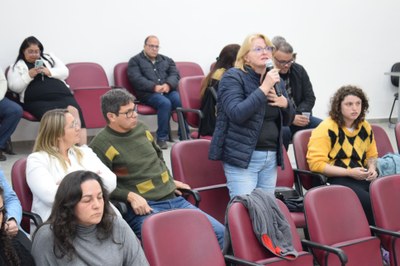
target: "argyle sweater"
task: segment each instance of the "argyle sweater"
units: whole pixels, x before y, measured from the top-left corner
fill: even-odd
[[[124,133],[117,132],[108,127],[106,127],[99,132],[91,142],[90,146],[104,164],[110,168],[117,176],[117,188],[111,193],[111,198],[121,201],[126,201],[129,192],[133,192],[139,194],[147,200],[157,201],[173,193],[176,188],[170,173],[163,158],[161,149],[155,143],[152,135],[147,127],[139,120],[137,126],[128,132]]]
[[[369,158],[377,158],[378,154],[376,144],[371,126],[367,121],[360,122],[359,127],[352,132],[343,126],[339,128],[337,123],[330,118],[327,118],[316,128],[313,131],[308,144],[307,161],[311,171],[320,172],[324,171],[326,164],[347,168],[363,167],[367,167],[367,162]]]

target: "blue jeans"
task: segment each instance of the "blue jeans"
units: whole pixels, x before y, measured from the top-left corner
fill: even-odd
[[[154,93],[149,98],[144,101],[145,104],[149,105],[157,110],[158,126],[157,132],[156,132],[158,140],[168,140],[169,138],[170,127],[169,124],[170,119],[172,110],[174,110],[178,107],[182,107],[180,100],[178,91],[172,91],[166,94]],[[186,123],[185,125],[185,129],[189,134],[189,129]],[[179,127],[178,132],[179,137],[181,137],[181,130]]]
[[[225,229],[222,224],[212,217],[191,204],[182,197],[177,197],[169,200],[157,201],[148,201],[149,206],[153,209],[152,214],[146,215],[136,215],[133,211],[133,209],[128,207],[127,215],[125,213],[124,218],[133,230],[138,238],[141,239],[141,231],[142,225],[145,219],[151,215],[157,213],[170,210],[177,209],[196,209],[202,212],[206,215],[212,226],[217,237],[221,249],[223,248],[224,234]]]
[[[18,104],[12,101],[7,98],[3,98],[0,102],[0,125],[1,123],[0,130],[0,148],[4,148],[7,141],[15,130],[22,116],[23,112],[22,107]]]
[[[269,193],[274,193],[276,185],[277,173],[277,166],[276,151],[253,151],[249,165],[247,169],[237,167],[227,163],[223,163],[224,170],[227,180],[227,188],[228,186],[231,200],[234,196],[249,194],[256,188],[260,188]]]
[[[322,120],[319,118],[312,116],[310,116],[310,122],[307,126],[303,127],[295,126],[296,125],[286,126],[282,127],[283,139],[283,144],[286,150],[288,150],[288,147],[291,142],[293,135],[298,131],[305,129],[311,129],[315,128],[319,125]]]

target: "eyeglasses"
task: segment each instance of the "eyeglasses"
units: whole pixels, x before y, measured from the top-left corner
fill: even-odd
[[[267,47],[262,48],[264,47],[256,47],[251,50],[255,52],[257,53],[268,52],[272,52],[274,49],[274,47],[270,46],[265,46]]]
[[[79,129],[81,126],[78,120],[73,120],[73,121],[69,127],[67,128],[74,129]]]
[[[158,50],[160,49],[160,46],[156,45],[145,44],[151,49]]]
[[[42,51],[38,50],[27,50],[27,53],[30,55],[40,55],[40,52]]]
[[[134,115],[134,113],[137,113],[137,105],[135,105],[133,109],[129,109],[129,110],[125,112],[121,112],[117,113],[122,115],[125,114],[126,118],[132,118]]]
[[[295,60],[294,59],[287,61],[282,61],[275,58],[274,59],[276,62],[277,63],[282,66],[290,65],[294,63]]]

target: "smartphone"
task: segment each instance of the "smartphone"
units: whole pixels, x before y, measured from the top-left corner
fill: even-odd
[[[42,59],[37,59],[35,62],[35,68],[37,68],[42,67],[44,63]]]

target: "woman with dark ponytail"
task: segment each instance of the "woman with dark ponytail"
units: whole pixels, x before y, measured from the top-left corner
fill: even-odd
[[[218,90],[218,85],[225,71],[233,67],[235,63],[237,54],[241,46],[237,44],[229,44],[224,47],[221,51],[219,55],[216,59],[216,61],[208,75],[203,79],[201,86],[201,97],[202,99],[201,110],[203,113],[203,117],[200,125],[199,132],[201,136],[212,136],[215,128],[216,118],[216,101],[217,103],[216,95],[214,95]],[[214,92],[211,90],[211,86],[214,90]]]

